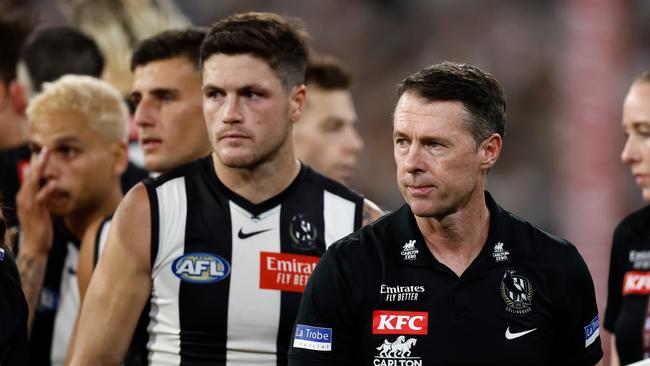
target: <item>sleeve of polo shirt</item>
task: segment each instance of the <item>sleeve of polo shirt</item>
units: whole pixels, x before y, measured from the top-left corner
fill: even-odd
[[[610,332],[614,333],[617,321],[621,310],[622,298],[622,285],[624,274],[624,269],[626,258],[626,237],[628,237],[627,231],[625,225],[621,224],[616,229],[613,236],[612,246],[611,250],[608,283],[607,304],[604,318],[603,327]]]
[[[563,267],[566,271],[566,281],[562,287],[559,300],[563,302],[559,308],[560,310],[556,345],[558,349],[556,353],[560,358],[557,364],[576,366],[594,366],[603,356],[599,332],[599,321],[593,282],[587,266],[575,247],[569,243],[567,248],[568,254],[561,256],[564,260]]]
[[[302,297],[298,314],[292,335],[288,357],[290,366],[325,365],[351,365],[354,358],[354,347],[359,341],[353,335],[351,323],[353,316],[346,295],[349,282],[343,278],[345,272],[341,269],[341,265],[334,246],[330,248],[317,265],[308,282]]]

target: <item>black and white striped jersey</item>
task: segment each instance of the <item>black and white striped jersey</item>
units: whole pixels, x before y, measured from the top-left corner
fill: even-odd
[[[359,228],[362,222],[363,197],[303,165],[298,176],[282,193],[260,204],[253,204],[225,187],[215,175],[212,158],[208,156],[181,167],[159,178],[145,181],[151,206],[152,218],[152,286],[148,330],[149,363],[159,365],[203,364],[218,365],[285,365],[292,328],[305,284],[320,257],[330,244]]]

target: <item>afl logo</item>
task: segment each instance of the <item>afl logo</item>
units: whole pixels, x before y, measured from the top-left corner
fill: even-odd
[[[520,275],[516,274],[516,271],[507,269],[502,278],[500,286],[500,291],[502,298],[506,305],[506,310],[517,315],[523,315],[529,313],[531,310],[533,294],[533,286],[530,280]]]
[[[220,281],[226,278],[230,272],[230,265],[226,260],[216,255],[209,253],[195,252],[197,253],[189,253],[175,259],[172,265],[172,272],[183,281],[193,283],[212,283]]]

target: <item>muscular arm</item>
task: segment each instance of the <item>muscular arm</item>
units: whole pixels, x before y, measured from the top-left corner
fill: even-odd
[[[119,365],[123,361],[139,317],[151,290],[151,265],[150,260],[151,222],[148,197],[145,186],[141,183],[130,190],[115,214],[105,247],[97,267],[91,278],[80,314],[71,365]]]
[[[375,203],[367,199],[364,200],[363,211],[362,226],[365,226],[375,221],[385,214]]]
[[[46,270],[47,262],[47,254],[42,254],[31,252],[26,252],[22,250],[16,259],[16,263],[21,279],[21,286],[27,302],[29,311],[28,320],[28,329],[30,332],[38,305]]]

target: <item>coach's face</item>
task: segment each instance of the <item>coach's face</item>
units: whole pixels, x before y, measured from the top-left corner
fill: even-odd
[[[296,86],[289,91],[285,89],[276,74],[264,60],[247,54],[241,55],[213,54],[203,64],[203,110],[211,143],[217,158],[223,165],[234,168],[252,168],[275,158],[282,151],[293,151],[293,144],[291,136],[292,126],[299,118],[304,105],[306,92],[304,85]]]
[[[401,97],[395,109],[393,138],[395,159],[397,167],[397,180],[400,191],[416,216],[441,218],[455,212],[469,201],[472,195],[483,194],[484,177],[487,171],[495,162],[500,151],[501,139],[499,135],[495,134],[477,145],[463,122],[469,118],[469,113],[459,101],[429,101],[410,92],[405,92]]]
[[[632,87],[626,97],[624,102],[622,123],[623,129],[627,137],[625,145],[620,158],[629,166],[637,184],[641,187],[643,200],[650,203],[650,83],[646,83],[637,84]]]

